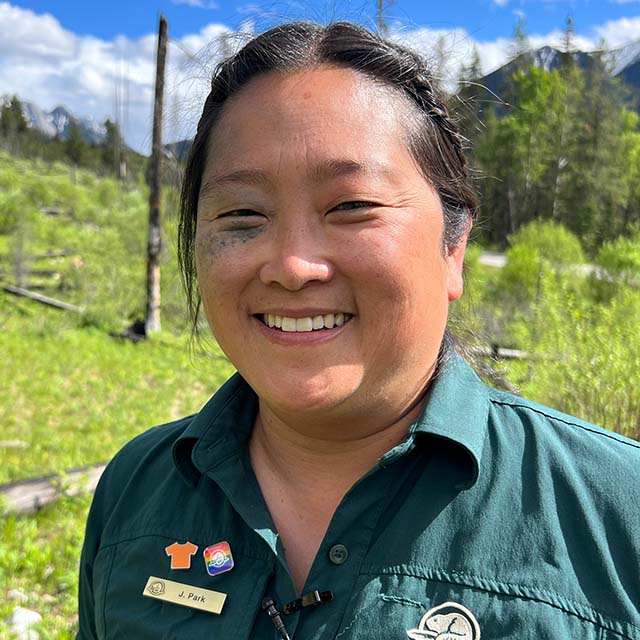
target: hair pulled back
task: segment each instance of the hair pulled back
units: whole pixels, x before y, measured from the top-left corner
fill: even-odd
[[[443,245],[448,249],[458,245],[476,214],[478,204],[463,149],[463,139],[459,134],[425,61],[415,52],[351,23],[337,22],[325,26],[304,22],[297,22],[280,25],[254,38],[235,54],[218,65],[212,77],[211,90],[206,100],[186,167],[182,186],[178,238],[178,255],[193,326],[196,331],[200,299],[196,284],[194,248],[198,198],[208,151],[208,142],[226,101],[255,77],[271,72],[293,72],[323,64],[346,68],[359,72],[407,97],[416,108],[410,110],[408,125],[410,151],[425,177],[439,195],[444,213]]]

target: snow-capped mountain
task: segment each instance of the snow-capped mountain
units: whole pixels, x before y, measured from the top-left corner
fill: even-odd
[[[59,106],[47,113],[33,102],[21,100],[24,117],[29,127],[40,131],[48,137],[53,138],[57,136],[63,140],[68,139],[72,121],[76,121],[79,125],[82,138],[89,144],[99,144],[105,141],[106,130],[103,124],[97,122],[92,118],[77,118],[67,109],[63,106]],[[5,95],[0,98],[0,106],[9,102],[12,97]]]
[[[611,67],[613,75],[619,78],[627,85],[630,90],[632,102],[640,109],[640,40],[624,47],[605,53],[605,60]],[[521,61],[518,57],[481,79],[480,83],[494,94],[499,96],[503,95],[508,80]],[[560,69],[567,54],[555,48],[548,46],[544,46],[529,53],[533,62],[534,66],[550,71]],[[577,51],[571,54],[574,60],[579,67],[588,71],[593,65],[595,54]]]

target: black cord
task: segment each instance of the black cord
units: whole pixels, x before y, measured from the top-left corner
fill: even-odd
[[[283,608],[284,613],[287,615],[294,613],[304,607],[320,605],[330,601],[334,598],[332,591],[320,591],[316,590],[302,596],[302,597],[286,604]],[[279,634],[283,640],[292,640],[287,630],[281,613],[277,607],[275,601],[270,597],[265,597],[262,601],[261,607],[269,616]]]
[[[265,597],[262,601],[261,609],[268,614],[276,629],[283,640],[291,640],[291,639],[285,625],[280,612],[277,608],[273,599],[269,597]]]

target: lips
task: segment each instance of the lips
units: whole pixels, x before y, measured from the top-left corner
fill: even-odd
[[[279,329],[284,332],[307,332],[316,331],[324,329],[331,329],[341,326],[350,320],[353,316],[352,314],[339,312],[320,315],[316,315],[296,318],[274,314],[261,314],[257,316],[259,320],[269,327]]]

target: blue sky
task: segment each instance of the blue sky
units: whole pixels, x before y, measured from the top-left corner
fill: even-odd
[[[55,16],[65,28],[79,35],[89,35],[108,40],[120,34],[136,39],[154,30],[158,14],[162,12],[169,20],[172,36],[179,38],[199,31],[207,22],[218,22],[236,28],[244,20],[254,18],[263,27],[282,18],[308,17],[322,21],[334,18],[349,18],[366,24],[374,22],[377,0],[315,0],[293,1],[195,0],[113,0],[109,2],[83,2],[67,0],[15,0],[11,4],[41,13],[49,13]],[[385,13],[393,20],[409,28],[420,26],[441,29],[463,28],[475,37],[487,40],[510,35],[518,15],[523,15],[529,32],[541,34],[561,28],[568,15],[572,15],[579,33],[592,36],[595,28],[609,21],[640,16],[640,0],[458,0],[432,2],[424,0],[387,0]]]
[[[191,136],[206,92],[210,73],[224,50],[277,22],[289,19],[312,19],[323,23],[333,19],[348,19],[374,27],[377,0],[166,0],[113,0],[109,2],[57,0],[0,0],[0,95],[16,94],[48,111],[62,104],[75,114],[102,122],[107,117],[118,120],[130,145],[145,152],[149,149],[157,20],[161,12],[168,18],[170,39],[165,120],[165,140],[173,140]],[[503,64],[509,56],[509,40],[518,17],[523,17],[532,47],[548,44],[560,46],[562,28],[569,14],[575,22],[577,47],[586,50],[594,49],[602,38],[614,49],[640,40],[640,0],[401,0],[384,0],[392,37],[416,48],[428,56],[438,49],[441,58],[436,63],[444,85],[453,89],[461,67],[477,49],[484,72],[489,72]]]

